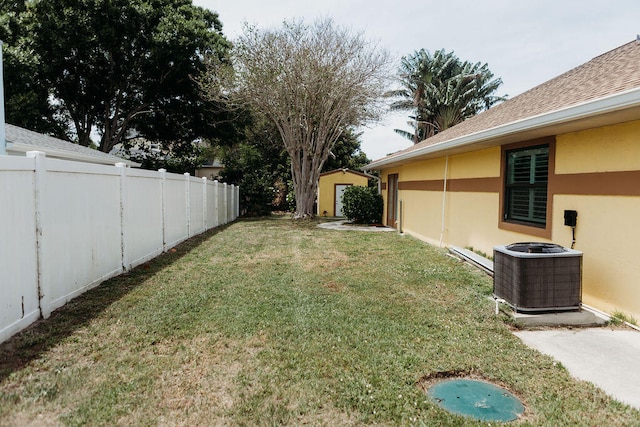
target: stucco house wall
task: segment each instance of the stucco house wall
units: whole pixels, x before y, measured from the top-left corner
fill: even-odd
[[[459,125],[437,135],[433,142],[427,140],[406,150],[373,162],[368,168],[380,170],[385,206],[385,222],[416,238],[444,247],[448,246],[471,247],[491,255],[494,246],[525,241],[553,242],[569,248],[572,244],[572,228],[564,224],[564,210],[578,211],[574,248],[583,252],[583,303],[607,313],[622,312],[640,321],[640,265],[636,256],[640,235],[638,224],[640,217],[640,79],[635,65],[640,57],[640,41],[635,41],[598,57],[588,63],[503,104],[477,116],[474,123]],[[506,157],[509,150],[548,146],[548,178],[546,194],[546,223],[536,225],[505,219]],[[530,110],[531,116],[517,116],[533,99],[558,97],[559,87],[573,84],[585,93],[563,106],[543,106],[540,111]],[[612,85],[599,97],[587,92],[593,87],[579,84],[582,79],[588,79],[611,66],[623,75],[611,77],[625,83],[618,86]],[[386,213],[395,211],[389,199],[397,178],[397,223],[390,223]],[[537,127],[519,126],[545,117],[546,113],[550,120]],[[605,101],[610,104],[606,114],[596,106]],[[574,112],[587,111],[578,116]]]

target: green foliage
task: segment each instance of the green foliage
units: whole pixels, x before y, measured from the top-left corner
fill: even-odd
[[[330,154],[323,166],[322,171],[326,172],[338,169],[344,169],[359,170],[371,161],[361,150],[361,143],[359,139],[362,133],[357,133],[349,128],[344,131],[342,135],[331,149]]]
[[[218,146],[219,157],[225,166],[222,176],[226,182],[241,186],[241,210],[250,214],[261,215],[268,213],[272,210],[279,211],[294,211],[296,204],[295,194],[291,172],[291,161],[285,149],[278,131],[273,124],[257,114],[249,115],[248,112],[244,118],[243,141],[226,147]],[[358,169],[369,161],[360,149],[360,135],[349,129],[345,129],[342,136],[331,149],[335,157],[330,157],[323,170],[330,170],[343,168]]]
[[[204,54],[225,58],[231,46],[222,33],[222,26],[216,13],[193,5],[190,0],[42,0],[31,2],[17,2],[21,7],[2,8],[0,14],[1,31],[9,36],[7,79],[13,82],[7,90],[7,120],[41,132],[60,134],[56,129],[64,122],[63,133],[82,145],[89,146],[93,132],[98,131],[101,136],[99,148],[108,153],[115,145],[125,142],[132,134],[168,146],[217,135],[228,118],[221,105],[204,100],[194,79],[204,70]]]
[[[38,131],[66,139],[65,126],[55,116],[55,112],[48,100],[49,93],[45,84],[37,84],[36,76],[41,68],[37,56],[24,45],[23,34],[24,30],[22,21],[26,8],[25,0],[0,0],[0,38],[3,42],[3,63],[5,107],[6,121],[25,128]]]
[[[140,168],[150,170],[166,169],[168,172],[181,174],[187,172],[194,176],[196,169],[200,167],[204,162],[203,147],[197,144],[188,142],[177,143],[168,148],[156,148],[163,147],[159,144],[150,144],[146,141],[141,141],[137,140],[130,144],[126,144],[126,148],[117,154],[141,164]]]
[[[349,219],[358,224],[378,224],[382,222],[383,204],[382,196],[378,194],[377,188],[373,187],[354,186],[350,186],[345,189],[342,198],[344,215]]]
[[[416,143],[447,129],[505,99],[494,94],[503,81],[499,78],[495,79],[487,64],[463,62],[452,52],[447,53],[444,49],[431,53],[423,49],[403,58],[397,77],[402,88],[387,94],[399,99],[391,104],[391,110],[413,111],[411,117],[414,129],[413,133],[397,129],[397,133],[407,137]]]
[[[636,319],[620,311],[615,311],[612,315],[610,319],[610,323],[615,326],[620,326],[626,323],[628,323],[634,325],[638,325]]]
[[[249,143],[242,143],[230,148],[224,149],[223,162],[224,168],[221,174],[225,182],[240,185],[240,208],[244,215],[255,216],[268,215],[272,212],[275,191],[274,186],[276,174],[265,158],[265,154],[256,146]]]

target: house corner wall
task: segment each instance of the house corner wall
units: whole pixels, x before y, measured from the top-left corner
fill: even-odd
[[[548,204],[548,231],[520,226],[506,227],[501,219],[503,183],[502,164],[503,150],[498,146],[450,156],[446,167],[446,157],[411,162],[399,167],[383,169],[381,175],[386,220],[388,208],[387,187],[389,174],[398,174],[398,198],[402,203],[402,226],[405,233],[435,245],[469,247],[491,256],[494,246],[522,241],[553,242],[570,248],[572,242],[572,229],[564,224],[564,210],[576,210],[578,214],[575,249],[583,251],[583,302],[607,313],[621,312],[640,321],[640,265],[635,256],[640,233],[636,224],[640,215],[640,145],[637,138],[640,133],[640,120],[560,135],[549,139],[554,155],[553,165],[549,167]],[[537,144],[541,140],[533,140],[523,144]]]

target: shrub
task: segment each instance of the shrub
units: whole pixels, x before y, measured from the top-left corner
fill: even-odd
[[[362,224],[377,224],[382,222],[383,202],[382,196],[378,194],[377,188],[372,187],[354,186],[350,186],[345,189],[342,197],[343,209],[343,213],[347,218],[355,223]]]

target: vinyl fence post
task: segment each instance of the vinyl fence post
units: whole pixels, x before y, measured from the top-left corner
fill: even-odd
[[[223,183],[223,211],[224,213],[223,224],[227,224],[228,222],[227,213],[228,215],[228,198],[227,183]]]
[[[36,248],[37,282],[40,314],[45,320],[51,315],[51,302],[48,293],[48,289],[45,289],[47,284],[44,276],[43,263],[43,239],[42,216],[42,202],[44,191],[44,187],[46,184],[46,153],[38,151],[27,151],[26,156],[34,159],[34,192]]]
[[[126,200],[127,196],[126,191],[126,164],[121,162],[114,164],[119,169],[119,173],[120,213],[121,239],[121,259],[122,271],[128,271],[130,268],[126,244],[127,237],[126,232]]]
[[[186,206],[186,220],[187,234],[187,238],[191,237],[191,232],[190,227],[191,229],[190,206],[190,173],[186,172],[184,174],[185,178]]]
[[[219,210],[218,212],[219,206],[219,184],[218,180],[214,180],[213,182],[214,186],[214,226],[217,227],[220,225],[219,222]]]
[[[234,200],[233,202],[233,197],[236,193],[235,189],[234,191],[235,185],[231,184],[228,189],[229,193],[229,198],[227,201],[227,221],[229,222],[233,221],[233,208],[235,205]]]
[[[235,203],[236,201],[235,210],[235,218],[238,218],[240,215],[240,205],[239,200],[240,192],[240,188],[238,185],[236,188],[236,194]]]
[[[163,168],[158,170],[160,177],[161,192],[162,228],[162,251],[165,252],[167,251],[167,241],[166,237],[167,235],[166,212],[166,169]]]
[[[202,177],[202,189],[203,187],[202,194],[203,194],[202,199],[202,204],[203,204],[202,208],[203,220],[203,231],[208,231],[207,216],[207,179],[206,177]]]

